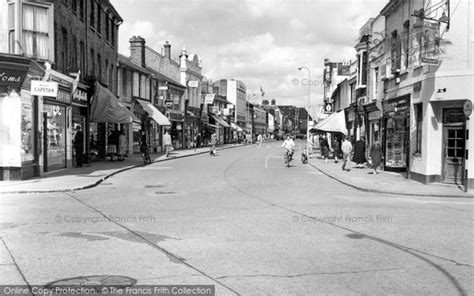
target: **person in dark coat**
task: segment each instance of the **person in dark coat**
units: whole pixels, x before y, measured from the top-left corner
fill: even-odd
[[[383,157],[382,149],[380,144],[378,140],[376,140],[371,147],[370,150],[369,156],[372,162],[373,174],[378,174],[377,169],[380,165],[382,163]]]
[[[335,135],[332,142],[333,153],[335,158],[335,163],[338,163],[338,158],[340,158],[341,149],[341,145],[339,137],[336,135]]]
[[[76,129],[76,133],[74,137],[74,141],[73,145],[75,150],[76,164],[75,168],[76,167],[82,167],[83,165],[83,153],[84,139],[84,135],[82,131],[81,130],[81,126],[77,124]]]
[[[325,135],[324,134],[321,138],[320,145],[321,153],[323,160],[324,158],[326,163],[328,160],[329,148],[329,144],[327,139]]]
[[[365,140],[362,136],[360,139],[361,140],[356,141],[354,147],[354,151],[353,160],[356,164],[357,169],[358,168],[362,168],[364,163],[366,163],[366,145]]]

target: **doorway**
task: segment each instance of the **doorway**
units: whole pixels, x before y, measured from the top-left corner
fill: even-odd
[[[443,182],[452,184],[461,185],[463,184],[464,176],[464,163],[465,159],[464,154],[465,147],[464,126],[461,122],[456,124],[446,125],[443,128],[443,172],[442,176]]]

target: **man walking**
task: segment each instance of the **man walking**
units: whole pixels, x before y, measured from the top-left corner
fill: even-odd
[[[347,136],[344,140],[341,146],[341,149],[343,153],[343,161],[342,170],[349,171],[350,171],[350,165],[347,163],[351,161],[350,160],[352,149],[352,145],[348,139],[349,139],[349,136]],[[347,169],[346,167],[347,164]]]
[[[216,154],[216,146],[218,141],[217,136],[214,132],[211,137],[211,141],[210,154],[211,156],[215,156]]]

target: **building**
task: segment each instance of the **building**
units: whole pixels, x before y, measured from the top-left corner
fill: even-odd
[[[72,142],[74,129],[80,125],[84,131],[84,150],[88,156],[90,138],[105,150],[105,123],[92,124],[89,116],[92,98],[96,91],[96,83],[101,83],[105,88],[109,87],[113,90],[116,80],[117,44],[118,29],[123,20],[108,1],[29,1],[0,1],[1,24],[0,32],[2,41],[1,66],[9,69],[9,75],[17,80],[16,84],[4,85],[0,104],[6,103],[0,110],[10,110],[8,116],[4,116],[1,128],[9,131],[8,141],[2,141],[2,151],[16,150],[13,160],[7,155],[0,156],[0,163],[2,179],[24,179],[73,165],[74,153]],[[12,96],[22,98],[22,104],[5,108]],[[34,87],[41,81],[43,88]],[[16,117],[21,119],[18,127]],[[20,21],[24,19],[32,22]]]
[[[443,2],[436,6],[431,6],[431,2],[410,0],[400,1],[391,0],[380,13],[385,17],[385,68],[380,74],[383,84],[384,99],[382,105],[384,163],[386,170],[399,170],[406,171],[410,178],[424,183],[441,182],[466,185],[470,188],[474,187],[473,177],[474,162],[467,160],[468,151],[474,149],[474,141],[469,141],[473,136],[474,127],[471,120],[467,120],[463,110],[465,102],[473,99],[474,66],[472,25],[474,18],[474,2],[467,0],[456,1],[456,9],[449,8],[450,2]]]
[[[246,87],[244,83],[239,80],[229,79],[222,79],[215,82],[214,85],[218,90],[219,95],[224,96],[232,105],[234,109],[233,111],[234,115],[232,122],[236,125],[242,128],[245,128],[247,123],[247,106]]]

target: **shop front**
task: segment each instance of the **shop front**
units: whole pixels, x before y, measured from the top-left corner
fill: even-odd
[[[80,126],[84,136],[83,143],[83,150],[85,155],[89,155],[89,151],[91,147],[89,140],[90,139],[89,132],[88,92],[89,87],[87,85],[80,83],[74,91],[72,95],[72,127],[75,132],[77,126]],[[76,153],[75,149],[72,149],[73,161],[73,165],[77,165],[74,163],[76,160]],[[88,158],[85,158],[86,162],[88,162]]]
[[[383,124],[384,128],[383,135],[383,148],[385,156],[384,161],[385,170],[392,171],[407,171],[409,164],[409,146],[410,102],[410,95],[404,96],[389,100],[383,102]]]
[[[184,142],[187,148],[189,148],[194,147],[195,143],[197,140],[197,135],[199,134],[200,130],[200,126],[199,117],[200,109],[195,107],[188,106],[187,108],[185,120],[185,125]]]
[[[381,140],[380,134],[381,126],[380,127],[381,112],[377,107],[375,102],[374,102],[364,105],[365,116],[366,120],[366,139],[367,147],[371,147],[375,142],[377,140]]]
[[[1,54],[0,59],[0,174],[0,180],[18,180],[31,178],[40,175],[40,156],[42,151],[41,144],[41,131],[38,118],[39,99],[31,94],[30,87],[31,78],[40,78],[44,76],[44,70],[27,58]]]
[[[176,149],[180,149],[184,148],[184,141],[183,143],[184,137],[184,116],[183,112],[178,111],[170,109],[169,108],[166,112],[167,117],[170,122],[169,132],[172,140],[172,146]]]
[[[68,114],[71,104],[71,94],[69,89],[63,88],[60,86],[57,93],[57,97],[43,97],[43,142],[44,172],[49,172],[67,167],[68,140],[71,135],[67,132],[70,131],[68,124]]]

